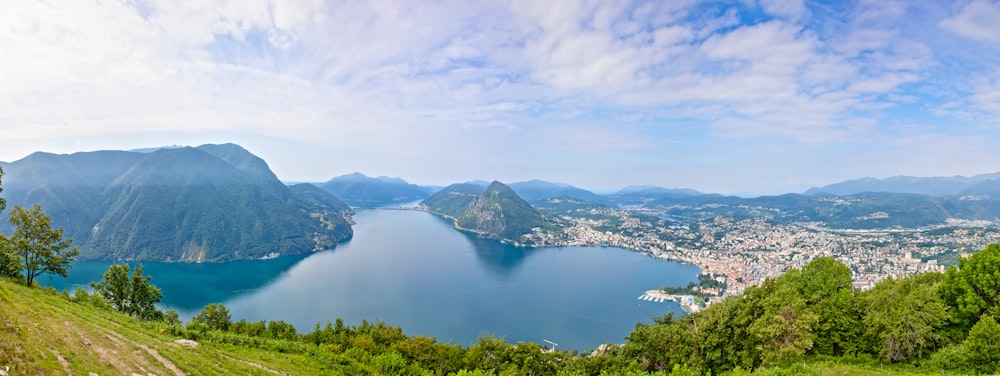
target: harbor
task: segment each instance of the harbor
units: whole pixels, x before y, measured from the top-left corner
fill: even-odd
[[[668,301],[673,301],[680,304],[685,313],[691,313],[701,311],[701,307],[692,295],[679,295],[669,294],[659,290],[648,290],[637,298],[640,300],[661,303]]]

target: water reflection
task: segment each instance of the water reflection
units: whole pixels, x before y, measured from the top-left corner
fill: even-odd
[[[208,304],[220,302],[255,291],[276,280],[309,255],[281,257],[269,260],[251,260],[222,263],[176,263],[146,262],[142,263],[145,275],[152,276],[151,282],[164,292],[161,305],[182,311],[200,309]],[[77,261],[69,271],[70,278],[55,277],[43,279],[40,283],[71,292],[78,287],[85,287],[92,281],[99,281],[113,261]],[[129,263],[134,267],[141,263]]]
[[[523,264],[528,256],[533,254],[534,249],[514,246],[509,244],[504,244],[494,240],[480,238],[472,234],[464,234],[475,250],[477,258],[481,267],[490,273],[499,277],[503,277],[507,278],[512,277]]]

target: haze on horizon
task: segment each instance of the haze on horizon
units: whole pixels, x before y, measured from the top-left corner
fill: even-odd
[[[538,178],[603,192],[640,184],[697,189],[704,192],[763,194],[793,192],[859,177],[974,175],[1000,171],[994,147],[1000,143],[1000,2],[994,0],[909,2],[885,0],[820,3],[791,0],[698,1],[269,1],[133,1],[59,0],[52,2],[8,2],[0,17],[0,161],[15,161],[37,150],[55,153],[233,142],[264,158],[280,178],[287,181],[321,181],[350,172],[401,177],[414,183],[440,185],[475,179],[520,181]]]

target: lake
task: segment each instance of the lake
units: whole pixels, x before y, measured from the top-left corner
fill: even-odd
[[[209,303],[222,302],[229,308],[234,321],[283,320],[295,325],[300,332],[312,331],[315,324],[342,318],[348,324],[380,320],[402,328],[407,334],[432,336],[443,342],[474,343],[481,333],[504,337],[508,342],[549,340],[558,343],[560,349],[589,350],[605,343],[621,343],[638,322],[652,323],[652,318],[670,312],[683,313],[675,302],[656,303],[638,299],[645,291],[667,285],[680,286],[697,280],[697,266],[653,258],[623,249],[598,247],[518,248],[458,232],[445,220],[425,212],[401,210],[365,209],[357,211],[354,238],[334,249],[308,255],[216,264],[144,263],[144,273],[153,277],[151,282],[163,290],[162,309],[176,309],[186,321]],[[110,261],[76,261],[68,278],[41,276],[39,283],[69,290],[101,278]]]

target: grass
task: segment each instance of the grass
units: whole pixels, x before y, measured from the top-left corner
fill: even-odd
[[[99,374],[213,375],[220,374],[260,375],[287,374],[331,374],[329,365],[307,354],[283,353],[202,341],[196,348],[174,343],[178,338],[157,324],[144,323],[117,312],[70,301],[65,296],[50,289],[28,288],[0,278],[0,368],[10,367],[10,375]]]

